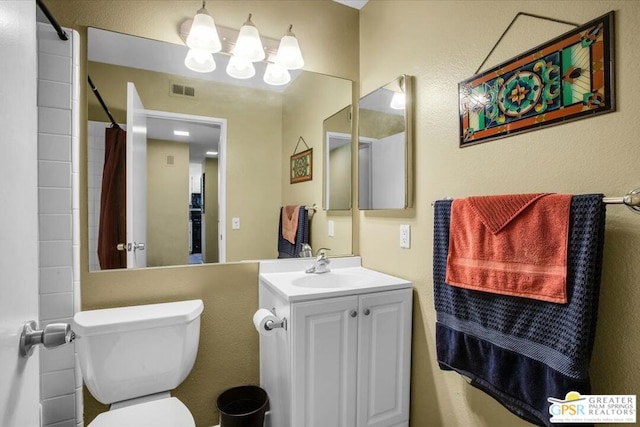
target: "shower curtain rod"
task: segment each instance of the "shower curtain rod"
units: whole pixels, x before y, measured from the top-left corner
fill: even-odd
[[[46,17],[57,32],[58,36],[61,40],[69,40],[67,35],[65,31],[63,30],[42,0],[36,0],[37,5]]]
[[[88,82],[93,92],[97,98],[103,109],[107,115],[111,122],[113,127],[115,127],[121,129],[121,128],[116,122],[108,108],[105,103],[98,90],[92,82],[92,81],[89,75],[88,78]]]

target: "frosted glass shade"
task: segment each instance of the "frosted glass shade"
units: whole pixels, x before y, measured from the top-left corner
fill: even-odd
[[[275,63],[289,70],[298,69],[302,68],[304,66],[304,62],[297,39],[290,31],[288,34],[282,37],[276,56]]]
[[[232,77],[239,79],[246,79],[250,78],[254,76],[256,72],[252,62],[246,59],[240,58],[235,56],[231,56],[228,63],[226,70],[227,74]]]
[[[393,109],[400,110],[404,110],[406,106],[405,95],[404,93],[400,92],[394,92],[394,94],[391,101],[390,106]]]
[[[286,84],[291,81],[291,75],[287,69],[277,64],[269,63],[266,68],[265,73],[263,78],[265,83],[277,86]]]
[[[258,29],[254,26],[249,17],[249,19],[241,28],[235,45],[233,51],[233,55],[253,62],[262,61],[265,57],[265,53],[259,34]]]
[[[208,14],[207,10],[203,8],[198,11],[193,20],[192,25],[186,40],[187,46],[192,49],[197,49],[215,53],[220,51],[222,47],[215,25],[213,18]]]
[[[189,69],[196,72],[205,73],[210,72],[215,70],[216,64],[214,59],[212,53],[205,50],[195,49],[189,49],[189,50],[185,59],[185,66]]]

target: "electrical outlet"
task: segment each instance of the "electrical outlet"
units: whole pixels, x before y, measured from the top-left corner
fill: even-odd
[[[400,225],[400,247],[403,248],[410,248],[410,233],[411,235],[410,229],[410,225]]]
[[[328,220],[328,236],[330,237],[334,237],[334,221],[332,220]]]
[[[238,217],[233,217],[232,220],[232,229],[236,230],[240,229],[240,218]]]

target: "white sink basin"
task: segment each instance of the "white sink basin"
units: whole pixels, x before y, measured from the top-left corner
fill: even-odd
[[[292,278],[291,285],[306,288],[343,288],[348,287],[361,286],[370,280],[369,275],[361,274],[347,270],[349,269],[336,269],[326,273],[318,274],[306,274],[300,277]]]
[[[384,291],[412,287],[410,281],[365,268],[361,266],[359,257],[345,257],[343,258],[331,258],[330,272],[319,274],[304,272],[314,262],[309,260],[281,260],[261,262],[259,279],[261,285],[266,286],[282,296],[289,301],[296,301],[366,293],[374,291]]]

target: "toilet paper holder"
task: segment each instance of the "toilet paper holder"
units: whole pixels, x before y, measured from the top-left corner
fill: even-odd
[[[269,320],[264,324],[264,328],[268,331],[270,331],[277,328],[282,328],[287,331],[287,318],[283,318],[276,321]],[[277,317],[275,307],[270,310],[273,314],[273,315]]]

